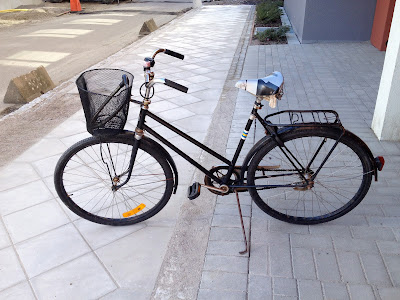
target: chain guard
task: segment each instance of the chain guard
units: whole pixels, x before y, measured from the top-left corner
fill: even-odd
[[[222,179],[227,173],[229,168],[228,166],[216,166],[218,167],[214,167],[209,170],[212,174],[218,178]],[[232,174],[231,178],[228,182],[227,185],[231,185],[235,181],[240,178],[240,170],[235,168]],[[217,183],[211,178],[206,175],[204,178],[204,181],[205,185],[213,186],[214,187],[219,188],[219,184]],[[227,195],[227,193],[224,193],[213,190],[208,190],[212,193],[219,195]]]

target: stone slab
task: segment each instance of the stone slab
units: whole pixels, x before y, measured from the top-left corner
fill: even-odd
[[[44,67],[40,65],[40,67],[24,75],[22,75],[11,80],[6,93],[4,97],[4,103],[20,104],[24,104],[29,102],[47,92],[53,89],[55,85]]]

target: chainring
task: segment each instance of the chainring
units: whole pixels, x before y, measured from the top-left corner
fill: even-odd
[[[222,179],[227,174],[229,167],[227,166],[216,166],[218,167],[214,167],[209,170],[215,177]],[[235,169],[234,170],[229,181],[228,180],[228,185],[230,185],[235,181],[240,178],[240,174],[239,170]],[[205,185],[212,186],[218,188],[219,188],[219,184],[217,183],[211,178],[206,175],[204,179],[204,180]],[[209,189],[209,191],[215,194],[220,195],[226,195],[226,193],[224,193],[217,191]]]

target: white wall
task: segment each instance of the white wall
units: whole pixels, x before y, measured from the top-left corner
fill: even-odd
[[[21,5],[37,5],[42,3],[42,0],[0,0],[0,10],[14,9],[15,8]]]
[[[375,109],[372,124],[372,128],[379,139],[384,140],[400,141],[400,1],[397,1],[396,4],[392,22],[388,45],[386,52],[385,60]]]

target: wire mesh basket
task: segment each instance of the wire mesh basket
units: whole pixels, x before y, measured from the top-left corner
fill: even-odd
[[[95,69],[84,72],[80,75],[76,81],[86,120],[87,128],[88,132],[94,135],[114,135],[120,133],[126,124],[131,94],[132,84],[134,76],[130,73],[123,70],[115,69]]]

